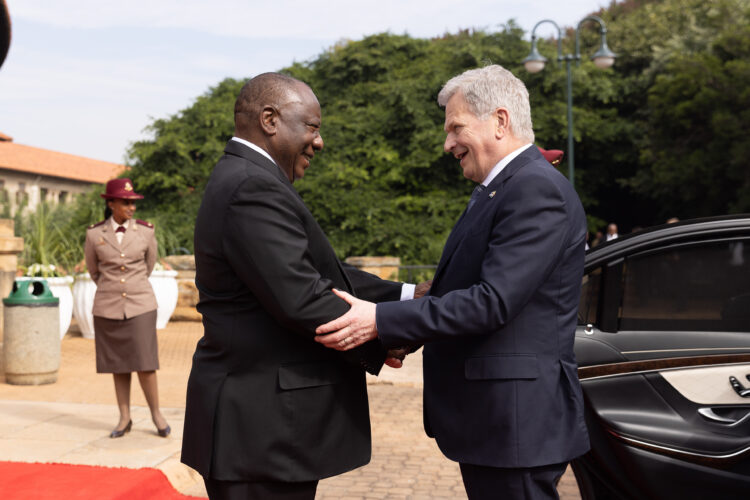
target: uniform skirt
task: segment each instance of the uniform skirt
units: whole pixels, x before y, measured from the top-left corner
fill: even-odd
[[[128,373],[136,371],[152,371],[159,368],[156,329],[157,310],[154,310],[131,318],[119,320],[94,316],[96,363],[97,373]]]

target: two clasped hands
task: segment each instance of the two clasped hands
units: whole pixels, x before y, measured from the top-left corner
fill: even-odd
[[[316,329],[316,341],[329,348],[341,351],[350,350],[378,337],[376,322],[376,304],[371,302],[359,299],[346,292],[334,288],[332,292],[352,306],[348,312],[336,319],[322,325]],[[406,347],[388,350],[385,364],[391,368],[401,368],[405,357],[411,350]],[[418,284],[415,289],[414,299],[420,299],[430,290],[432,279]]]

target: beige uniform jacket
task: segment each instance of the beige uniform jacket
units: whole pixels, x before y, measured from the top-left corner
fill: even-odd
[[[148,278],[154,267],[157,255],[157,247],[153,224],[132,219],[119,245],[109,218],[97,224],[88,227],[85,245],[85,258],[89,273],[97,286],[92,315],[112,319],[121,319],[130,318],[156,309],[157,305],[155,296]]]

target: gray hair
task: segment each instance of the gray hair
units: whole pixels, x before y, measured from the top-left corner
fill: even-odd
[[[506,69],[498,65],[490,65],[480,68],[469,70],[450,79],[444,86],[438,96],[438,102],[440,106],[445,107],[448,101],[458,92],[462,94],[470,109],[476,117],[483,121],[497,108],[502,107],[508,110],[510,121],[509,131],[513,136],[534,143],[534,135],[532,124],[528,91],[523,82]]]

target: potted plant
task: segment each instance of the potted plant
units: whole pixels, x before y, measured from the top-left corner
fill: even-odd
[[[85,266],[85,262],[81,261],[76,267],[75,282],[73,286],[73,312],[80,331],[83,337],[89,339],[94,339],[94,330],[93,307],[96,290],[96,285],[87,271]]]
[[[178,288],[176,278],[178,273],[172,269],[168,264],[161,262],[157,262],[149,278],[151,284],[157,301],[157,316],[156,329],[162,329],[166,328],[168,322],[177,305],[178,297]]]

